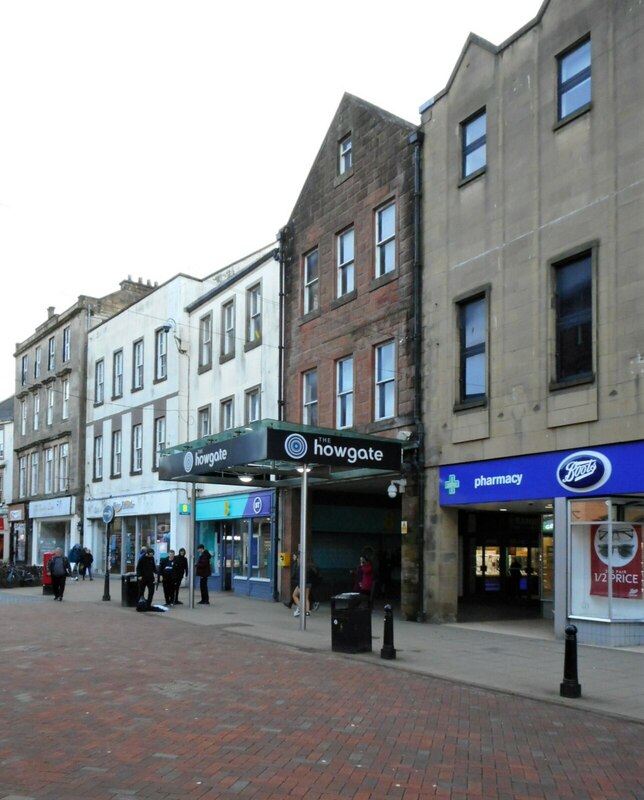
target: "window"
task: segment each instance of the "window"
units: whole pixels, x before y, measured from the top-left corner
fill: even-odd
[[[5,456],[4,450],[5,440],[5,431],[4,426],[0,426],[0,460],[3,460]]]
[[[167,379],[167,349],[168,335],[166,330],[161,329],[156,332],[155,351],[155,380],[159,381]]]
[[[69,418],[69,410],[70,388],[70,384],[69,379],[64,379],[62,383],[62,419],[65,420]]]
[[[303,310],[304,314],[311,313],[319,308],[319,259],[318,250],[316,249],[304,257],[304,281]]]
[[[198,437],[203,437],[208,436],[211,432],[211,411],[210,406],[202,407],[198,412]]]
[[[59,467],[58,471],[59,491],[63,492],[69,490],[68,481],[68,477],[69,471],[68,467],[69,463],[69,446],[66,442],[59,446]]]
[[[93,476],[94,480],[102,480],[103,476],[103,435],[94,436],[94,446],[93,469]]]
[[[21,385],[24,386],[28,384],[29,378],[29,360],[28,355],[24,355],[21,360]]]
[[[40,393],[35,393],[33,397],[33,430],[38,432],[39,428],[40,406]]]
[[[48,342],[48,370],[52,372],[55,368],[55,338],[51,337]]]
[[[486,168],[486,111],[485,109],[461,124],[462,142],[462,178],[464,179],[480,172]]]
[[[581,43],[568,50],[558,58],[558,120],[562,120],[589,106],[591,101],[591,41],[589,37]]]
[[[317,371],[315,369],[303,374],[303,412],[302,417],[304,424],[316,426],[318,423],[318,394]]]
[[[35,348],[34,359],[34,378],[39,379],[41,375],[42,353],[41,347],[39,346]]]
[[[20,400],[20,415],[21,435],[24,436],[26,435],[27,423],[27,405],[25,400]]]
[[[39,457],[38,453],[31,453],[31,474],[30,491],[31,495],[37,495],[39,490]]]
[[[133,375],[132,390],[139,390],[143,388],[143,379],[144,357],[143,340],[139,340],[133,344]]]
[[[486,351],[487,327],[487,297],[479,296],[460,303],[458,307],[459,321],[459,351],[460,355],[459,374],[459,403],[468,403],[484,400],[486,395],[487,355]]]
[[[261,288],[260,283],[248,289],[246,295],[246,311],[247,315],[246,334],[246,340],[248,344],[253,344],[261,342],[262,334],[262,305]]]
[[[354,265],[354,229],[352,228],[337,236],[337,296],[340,297],[353,291],[355,286]]]
[[[142,470],[142,424],[135,424],[132,428],[132,473],[140,473]]]
[[[221,401],[220,414],[220,430],[222,431],[232,429],[234,426],[234,403],[233,398],[228,398]]]
[[[257,421],[261,418],[261,396],[260,387],[255,387],[245,392],[245,424],[248,424]]]
[[[396,207],[394,202],[376,211],[376,258],[375,273],[377,278],[395,270],[396,262],[395,231],[396,220],[395,215]]]
[[[336,369],[336,428],[346,428],[353,425],[353,356],[350,356],[337,362]]]
[[[45,451],[45,465],[44,488],[44,494],[50,494],[53,492],[54,478],[54,453],[53,448],[47,448]]]
[[[351,135],[348,135],[339,142],[339,149],[338,174],[343,175],[351,169],[352,165],[352,139]]]
[[[210,368],[212,364],[212,315],[208,314],[200,319],[199,324],[199,368]]]
[[[226,302],[222,307],[222,325],[221,354],[222,358],[226,358],[234,356],[235,350],[235,314],[234,301]]]
[[[377,346],[375,352],[375,419],[378,420],[393,417],[395,408],[395,346],[393,341]]]
[[[96,362],[95,367],[95,392],[94,401],[95,405],[103,404],[104,400],[104,361],[101,359]]]
[[[66,327],[63,331],[63,346],[62,359],[63,363],[69,362],[71,358],[71,331],[70,327]]]
[[[159,417],[155,419],[154,426],[154,448],[153,469],[158,470],[160,461],[161,452],[165,449],[166,433],[166,421],[165,417]]]
[[[54,410],[55,398],[55,394],[53,386],[49,386],[47,389],[47,406],[46,419],[47,425],[53,425]]]
[[[19,473],[19,497],[25,497],[27,493],[27,457],[22,457],[18,459]]]
[[[111,455],[111,477],[118,477],[121,475],[122,467],[122,434],[121,430],[115,430],[112,432]]]
[[[119,350],[113,353],[113,378],[112,391],[113,399],[116,398],[122,397],[123,393],[123,350]]]
[[[592,323],[592,254],[588,252],[554,265],[555,275],[556,353],[556,382],[592,378],[593,366]]]

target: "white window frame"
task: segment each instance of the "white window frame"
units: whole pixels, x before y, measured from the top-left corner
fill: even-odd
[[[160,329],[156,331],[156,344],[155,351],[156,355],[155,366],[155,379],[159,381],[167,379],[168,369],[167,360],[168,338],[168,332],[164,329]]]
[[[258,283],[248,289],[246,294],[247,302],[247,344],[255,344],[261,342],[262,334],[262,303],[261,284]]]
[[[303,424],[318,426],[318,377],[317,368],[303,373],[302,378],[302,418]]]
[[[198,409],[198,438],[202,438],[211,434],[211,407],[209,405]]]
[[[229,358],[235,356],[235,305],[234,300],[230,300],[222,304],[221,312],[222,326],[221,353],[222,358]]]
[[[122,431],[119,429],[112,431],[111,454],[111,473],[112,477],[120,477],[122,473]]]
[[[303,313],[307,314],[318,310],[320,301],[319,296],[319,251],[317,248],[304,255],[303,274]]]
[[[63,328],[63,346],[62,359],[63,363],[68,363],[71,359],[71,331],[70,327]]]
[[[395,342],[391,340],[375,347],[374,356],[374,374],[375,394],[374,417],[376,421],[394,417],[396,408],[396,374],[395,370],[396,358]],[[392,365],[391,370],[382,362],[391,358]]]
[[[350,133],[338,142],[338,174],[343,175],[349,171],[353,166],[352,155],[352,137]]]
[[[166,445],[166,420],[165,416],[155,418],[154,423],[154,454],[153,469],[158,471],[159,467],[161,451],[165,449]]]
[[[99,481],[103,479],[103,435],[94,436],[93,468],[93,480]]]
[[[59,491],[63,492],[68,490],[69,456],[69,447],[68,443],[61,443],[58,449],[58,475]]]
[[[212,366],[212,312],[200,318],[199,323],[199,367],[204,369]]]
[[[40,393],[36,392],[33,396],[33,431],[39,431],[40,415]]]
[[[123,379],[123,350],[121,349],[113,352],[113,381],[112,392],[113,398],[119,398],[123,396],[123,390],[124,386]]]
[[[141,473],[143,464],[143,437],[142,424],[138,423],[132,426],[132,473]]]
[[[30,479],[30,492],[31,496],[37,495],[39,487],[39,454],[35,452],[31,454]]]
[[[50,494],[53,492],[54,480],[54,448],[45,448],[45,464],[44,487],[44,494]]]
[[[245,424],[249,424],[257,421],[261,419],[261,391],[260,387],[255,387],[245,392]]]
[[[353,354],[337,361],[336,366],[336,427],[339,429],[348,428],[353,425],[354,374],[354,363]]]
[[[376,256],[375,271],[376,277],[380,277],[396,270],[396,203],[393,201],[376,210],[375,231],[375,252]],[[383,222],[387,213],[393,210],[393,228],[392,232],[383,232]]]
[[[62,384],[62,419],[65,420],[69,418],[69,411],[70,389],[70,383],[69,379],[63,379]]]
[[[25,456],[18,459],[19,481],[19,497],[27,497],[27,457]]]
[[[47,399],[46,422],[50,427],[53,423],[54,415],[55,395],[54,387],[50,385],[47,388]]]
[[[133,343],[133,364],[132,387],[133,391],[143,389],[144,367],[144,343],[142,338]]]
[[[27,426],[27,404],[25,400],[20,400],[20,431],[22,436],[26,436]]]
[[[105,397],[105,384],[104,380],[105,374],[104,363],[104,359],[98,359],[95,364],[95,389],[94,404],[99,405],[103,404]]]
[[[336,250],[337,264],[337,297],[339,298],[354,291],[355,287],[355,229],[352,227],[337,235],[337,246]]]
[[[42,349],[40,346],[36,346],[34,354],[34,378],[39,379],[41,375],[42,359]]]
[[[21,386],[27,385],[29,381],[29,355],[23,355],[21,361]]]
[[[234,398],[231,397],[223,399],[220,404],[220,427],[221,431],[231,430],[234,426]]]
[[[56,349],[55,344],[55,337],[51,337],[48,342],[48,370],[52,372],[55,368],[55,353]]]

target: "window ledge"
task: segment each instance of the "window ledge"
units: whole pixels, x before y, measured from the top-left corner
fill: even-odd
[[[552,391],[564,390],[570,388],[591,384],[595,382],[595,372],[559,381],[550,381],[549,390]]]
[[[553,131],[556,131],[564,127],[569,123],[588,113],[592,108],[592,100],[591,102],[582,106],[562,119],[556,121],[555,125],[553,127]]]
[[[369,291],[373,291],[393,281],[398,278],[398,273],[397,269],[394,269],[379,276],[372,279],[369,287]]]
[[[210,371],[212,368],[212,362],[209,362],[205,364],[200,364],[197,369],[197,374],[201,374],[205,372]]]
[[[357,295],[357,290],[355,289],[345,294],[340,297],[334,299],[330,304],[330,309],[334,309],[339,307],[343,305],[356,299]]]
[[[453,407],[453,412],[456,413],[470,410],[483,408],[487,407],[488,403],[487,398],[483,398],[474,400],[455,403]]]
[[[487,165],[479,169],[464,177],[460,180],[458,184],[458,189],[474,181],[486,173],[487,169]]]
[[[262,345],[262,340],[260,336],[260,338],[255,340],[246,342],[244,346],[244,353],[248,352]]]
[[[224,354],[220,355],[219,360],[219,364],[223,364],[232,360],[235,358],[235,352],[231,352],[233,353]]]
[[[299,324],[302,325],[307,323],[321,316],[321,310],[318,308],[302,316]]]
[[[353,177],[354,171],[353,165],[351,168],[341,175],[339,175],[335,178],[333,183],[334,187],[338,187],[351,177]]]

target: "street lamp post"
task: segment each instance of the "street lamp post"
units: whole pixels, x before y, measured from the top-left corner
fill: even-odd
[[[105,560],[105,575],[104,592],[102,601],[111,601],[110,592],[110,569],[109,548],[110,542],[111,524],[114,518],[114,507],[108,503],[103,510],[103,520],[106,526]]]

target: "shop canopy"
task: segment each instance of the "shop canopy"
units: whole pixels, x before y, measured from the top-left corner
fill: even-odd
[[[309,484],[353,481],[401,474],[402,442],[396,439],[364,435],[358,433],[313,427],[275,420],[265,419],[240,428],[233,429],[168,448],[160,456],[159,479],[199,483],[225,484],[238,486],[251,483],[256,487],[279,487],[300,486],[304,466]]]

